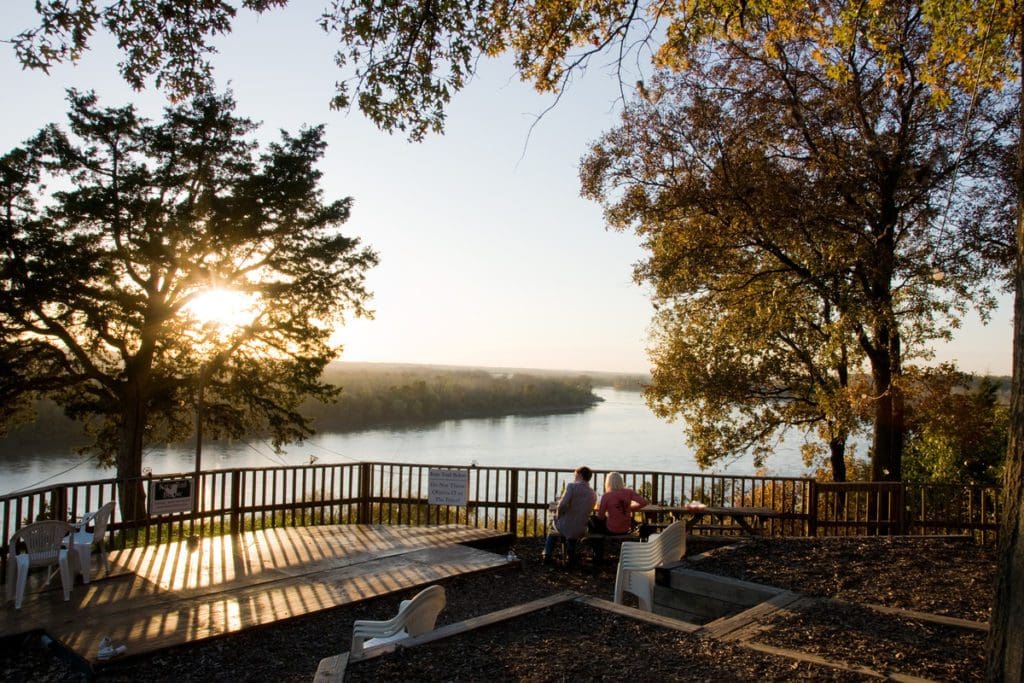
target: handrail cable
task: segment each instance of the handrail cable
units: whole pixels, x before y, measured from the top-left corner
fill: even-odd
[[[49,481],[57,477],[59,477],[80,467],[99,457],[98,454],[89,457],[70,467],[60,472],[51,475],[29,486],[24,486],[9,493],[14,494],[37,488]]]

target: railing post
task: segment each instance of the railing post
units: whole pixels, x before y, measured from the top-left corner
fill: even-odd
[[[807,532],[809,537],[816,537],[818,528],[818,489],[816,480],[809,478],[808,485],[808,503],[807,518],[808,528]]]
[[[150,543],[152,535],[152,517],[149,513],[150,507],[152,502],[151,498],[152,492],[152,470],[148,468],[144,476],[145,480],[144,485],[147,497],[147,514],[145,518],[144,543],[147,547]],[[132,535],[137,543],[139,529],[139,520],[128,520],[127,523],[131,525]],[[117,487],[114,488],[116,493]]]
[[[359,492],[358,513],[357,522],[360,524],[369,524],[371,511],[370,501],[372,480],[372,464],[363,462],[359,464],[360,479],[359,482]]]
[[[231,498],[230,535],[237,536],[240,534],[241,520],[241,515],[240,511],[241,505],[241,481],[242,475],[240,471],[236,469],[231,471]]]
[[[906,534],[906,514],[904,502],[905,496],[905,484],[900,482],[894,493],[893,500],[893,504],[895,508],[894,513],[896,517],[897,532],[900,536]]]
[[[508,488],[507,487],[509,502],[506,524],[506,530],[512,533],[514,538],[518,538],[518,498],[520,469],[516,468],[509,469],[510,478]]]
[[[50,519],[68,521],[67,490],[67,486],[58,486],[51,489],[50,504]]]
[[[11,504],[11,499],[5,498],[2,502],[2,508],[3,512],[0,518],[0,554],[0,581],[6,582],[7,578],[7,566],[9,555],[8,543],[10,538],[19,525],[17,519],[12,519]]]

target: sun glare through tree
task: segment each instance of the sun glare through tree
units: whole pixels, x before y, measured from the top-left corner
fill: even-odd
[[[204,291],[196,296],[184,309],[204,327],[215,326],[221,329],[229,329],[243,326],[252,321],[257,312],[257,301],[250,295],[237,290],[217,288]]]
[[[148,445],[191,438],[199,425],[218,437],[263,432],[277,445],[312,433],[297,407],[307,398],[330,400],[338,391],[321,380],[324,367],[341,351],[329,336],[350,318],[368,314],[364,273],[378,261],[375,253],[340,231],[349,216],[351,199],[325,200],[317,167],[326,150],[322,127],[305,128],[260,148],[251,136],[257,125],[236,115],[231,95],[204,95],[166,110],[160,123],[141,118],[132,106],[101,108],[94,94],[71,92],[68,131],[52,124],[0,158],[0,239],[6,248],[0,255],[0,272],[6,290],[0,306],[0,419],[18,419],[20,405],[41,398],[52,398],[71,417],[84,422],[94,442],[84,450],[117,467],[122,518],[129,521],[146,516],[141,454]]]

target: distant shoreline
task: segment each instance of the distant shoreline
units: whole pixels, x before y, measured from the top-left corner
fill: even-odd
[[[332,363],[325,372],[324,381],[343,387],[337,403],[327,404],[308,402],[302,411],[318,434],[346,434],[383,429],[435,425],[450,420],[473,419],[498,419],[511,416],[559,415],[585,411],[605,400],[593,393],[594,386],[636,391],[643,389],[642,376],[608,373],[592,376],[569,372],[539,371],[535,374],[494,368],[489,369],[392,364]],[[13,428],[0,442],[0,458],[29,450],[66,450],[70,452],[87,445],[88,440],[81,425],[66,417],[58,406],[47,400],[36,404],[37,420]],[[208,440],[217,441],[211,433]]]

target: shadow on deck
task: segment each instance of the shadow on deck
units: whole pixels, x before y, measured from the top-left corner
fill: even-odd
[[[45,591],[38,588],[46,572],[34,572],[21,611],[8,602],[0,614],[0,638],[39,629],[84,659],[94,663],[100,639],[107,635],[134,655],[235,632],[424,585],[453,576],[500,568],[509,563],[504,556],[470,546],[499,548],[511,538],[498,531],[461,526],[419,527],[363,525],[278,528],[203,539],[194,551],[184,542],[110,552],[110,573],[95,575],[90,585],[76,584],[69,602],[62,602],[58,578]]]

